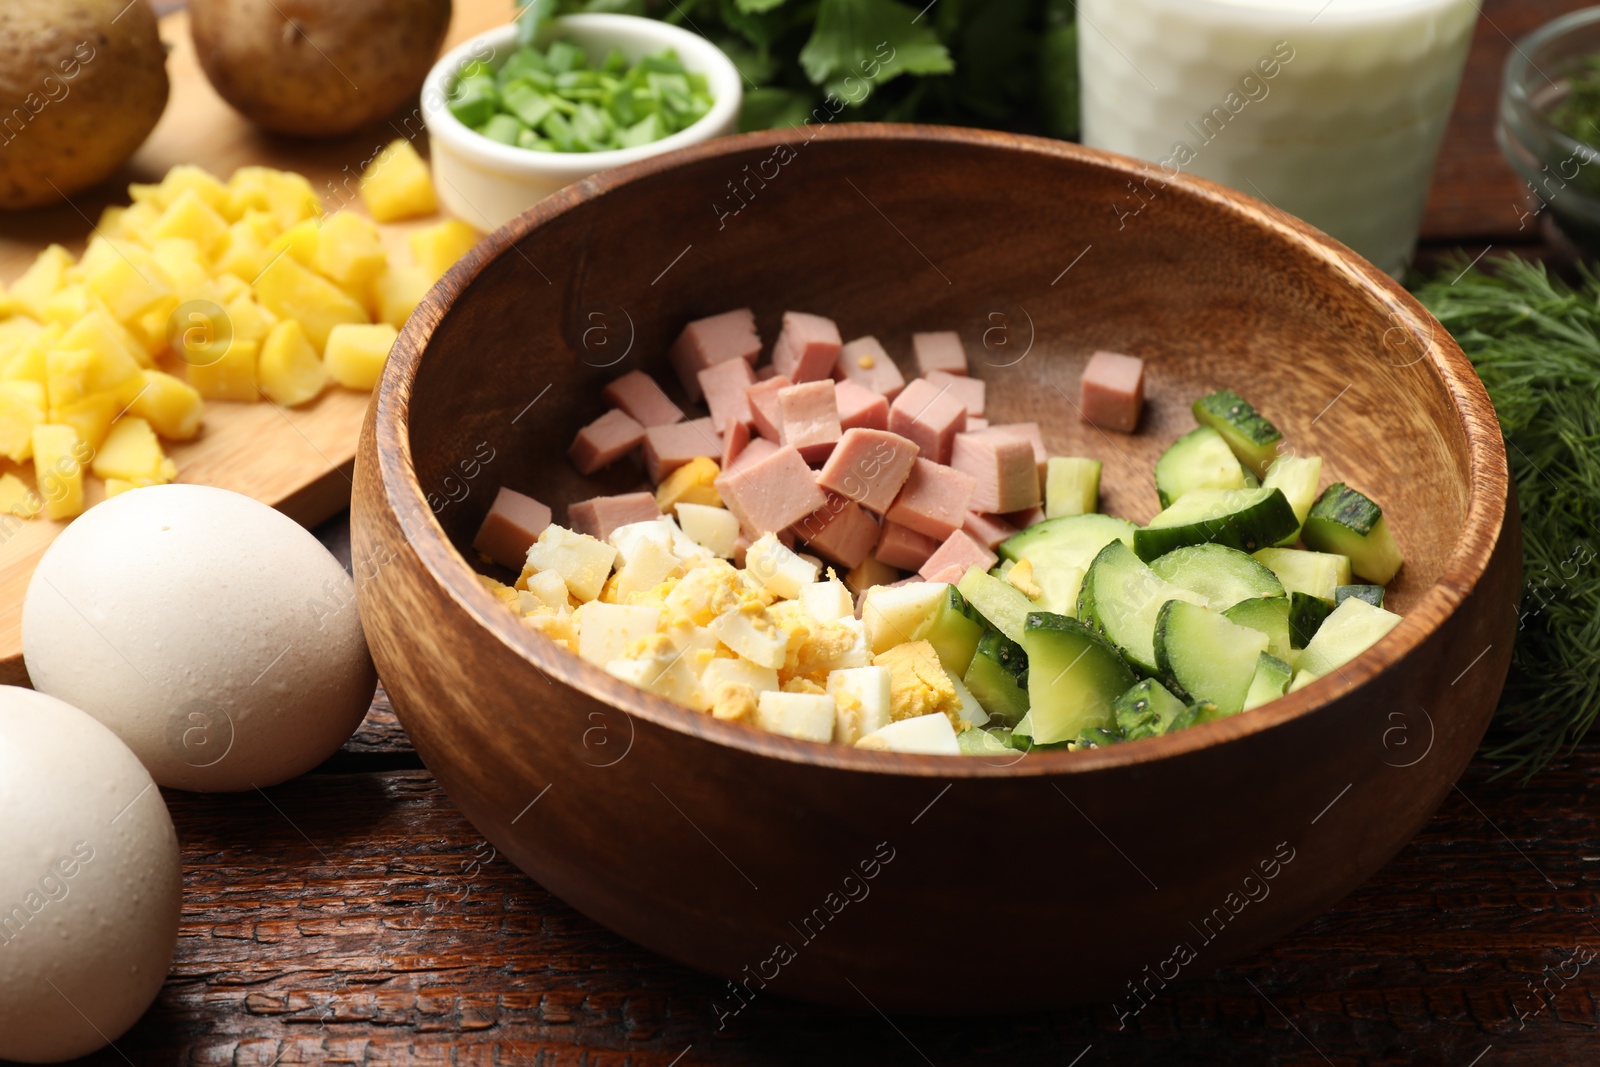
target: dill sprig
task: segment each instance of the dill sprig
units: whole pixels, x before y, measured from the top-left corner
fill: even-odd
[[[1520,773],[1524,780],[1584,738],[1600,712],[1600,562],[1594,546],[1600,545],[1600,276],[1582,267],[1576,288],[1549,276],[1543,265],[1508,255],[1491,259],[1487,270],[1468,268],[1464,257],[1414,287],[1415,295],[1450,331],[1474,365],[1489,394],[1503,430],[1522,519],[1524,583],[1512,669],[1485,755],[1501,765],[1500,774]]]

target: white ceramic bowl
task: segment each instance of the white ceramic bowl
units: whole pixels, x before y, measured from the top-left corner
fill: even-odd
[[[598,60],[615,47],[632,63],[671,47],[688,70],[705,75],[714,101],[710,111],[693,125],[658,141],[633,148],[582,153],[541,152],[506,145],[487,139],[462,123],[448,110],[449,91],[463,66],[477,59],[497,66],[516,49],[517,25],[509,24],[470,39],[441,58],[428,75],[422,91],[422,112],[430,137],[433,174],[440,199],[449,212],[485,231],[494,231],[548,195],[597,172],[736,132],[742,97],[741,75],[722,51],[698,35],[657,20],[625,15],[587,14],[555,19],[540,32],[541,47],[557,39],[570,41]]]

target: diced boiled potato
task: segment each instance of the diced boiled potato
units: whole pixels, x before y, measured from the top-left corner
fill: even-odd
[[[91,392],[88,383],[94,354],[88,349],[74,349],[52,348],[46,355],[46,383],[48,404],[50,408],[61,408],[75,403]]]
[[[47,299],[42,310],[46,322],[58,322],[69,326],[91,310],[94,296],[84,284],[71,284],[63,287]]]
[[[0,378],[3,378],[3,370],[22,345],[39,333],[44,327],[40,322],[24,315],[16,315],[10,318],[0,319]]]
[[[856,744],[861,748],[920,754],[947,755],[960,755],[960,748],[953,725],[945,715],[936,713],[905,719],[891,723],[863,736]]]
[[[372,390],[377,384],[390,351],[398,335],[395,328],[385,323],[369,325],[356,325],[350,324],[335,326],[327,337],[324,358],[329,373],[340,385],[357,390]]]
[[[201,424],[204,406],[200,393],[187,382],[161,371],[146,369],[143,373],[144,387],[127,409],[130,413],[146,420],[160,436],[173,440],[189,440],[197,434]]]
[[[950,585],[939,582],[915,582],[896,587],[879,586],[869,591],[862,605],[861,615],[869,645],[874,654],[879,654],[899,644],[913,640],[926,624],[932,620],[948,596]]]
[[[869,556],[846,575],[844,580],[847,587],[858,596],[864,595],[871,588],[892,583],[899,578],[899,572],[894,568],[879,561],[874,556]]]
[[[836,577],[825,581],[815,582],[802,587],[799,596],[801,604],[807,614],[820,622],[835,622],[854,615],[854,602],[848,589]]]
[[[258,380],[259,343],[234,338],[220,357],[208,363],[194,363],[188,369],[189,384],[205,399],[241,402],[256,402],[261,396]]]
[[[94,475],[105,479],[118,478],[139,484],[155,484],[170,481],[175,471],[167,460],[149,423],[139,417],[124,417],[116,422],[94,456],[91,466]]]
[[[335,327],[346,324],[366,324],[369,320],[366,310],[336,285],[307,269],[291,256],[285,254],[265,268],[254,283],[256,299],[280,319],[291,318],[299,320],[312,344],[320,353],[324,353],[330,334]]]
[[[241,217],[249,210],[260,210],[270,215],[281,229],[287,229],[302,221],[315,218],[322,213],[322,205],[309,181],[301,175],[259,166],[247,166],[236,170],[228,184],[231,211],[234,217]]]
[[[142,369],[149,359],[116,321],[103,311],[94,310],[77,321],[59,340],[59,349],[84,350],[90,353],[83,388],[86,393],[113,392],[127,402],[142,385]]]
[[[250,341],[262,342],[281,321],[293,321],[281,319],[257,301],[246,291],[233,297],[224,308],[228,325],[234,338]]]
[[[258,368],[259,388],[268,398],[282,405],[291,407],[308,402],[320,395],[327,383],[328,375],[325,367],[307,338],[303,329],[296,320],[285,320],[278,323],[268,335],[261,348]]]
[[[828,675],[826,689],[835,702],[836,713],[833,741],[844,744],[854,744],[862,737],[886,726],[890,723],[891,673],[888,667],[862,666],[831,671]]]
[[[656,490],[657,506],[665,513],[670,514],[679,502],[685,502],[716,507],[722,506],[722,501],[714,483],[721,472],[715,460],[703,456],[694,458],[671,473]]]
[[[612,660],[625,658],[630,645],[655,633],[662,612],[656,607],[604,603],[597,600],[582,604],[574,614],[574,622],[579,628],[579,654],[581,658],[603,667]]]
[[[772,668],[759,666],[739,658],[719,657],[708,663],[702,671],[700,681],[709,698],[714,700],[718,686],[731,684],[748,686],[755,694],[780,691],[780,683],[777,671]]]
[[[410,236],[410,245],[417,263],[435,281],[444,275],[456,262],[476,245],[480,238],[479,232],[460,220],[449,220],[417,231]]]
[[[427,166],[409,141],[397,139],[385,148],[367,167],[362,176],[360,187],[360,195],[373,218],[381,223],[436,214],[439,205]]]
[[[679,502],[676,507],[678,520],[684,533],[699,545],[716,556],[726,559],[732,557],[740,531],[738,518],[725,508]]]
[[[72,256],[61,245],[50,245],[38,255],[24,274],[10,286],[9,297],[15,308],[41,321],[45,319],[43,310],[48,299],[64,285],[64,271],[73,264]]]
[[[344,287],[366,287],[383,272],[387,264],[387,256],[375,226],[365,218],[347,211],[341,211],[329,216],[316,235],[315,270]]]
[[[42,424],[35,427],[33,433],[33,458],[39,495],[43,498],[45,517],[54,520],[70,519],[81,513],[84,506],[83,481],[83,466],[92,454],[92,449],[84,443],[70,425]]]
[[[829,742],[834,732],[835,704],[832,696],[803,693],[761,692],[758,698],[757,724],[767,731],[802,740],[817,742]]]
[[[91,450],[99,448],[106,437],[118,415],[125,407],[120,398],[112,394],[103,392],[90,394],[68,404],[49,407],[48,422],[71,426],[79,437]]]
[[[30,486],[14,473],[8,472],[0,475],[0,515],[12,515],[22,518],[31,518],[37,515],[43,507],[43,502]],[[31,455],[31,443],[29,449]]]
[[[535,572],[554,571],[562,576],[571,595],[581,603],[597,599],[618,553],[615,548],[593,537],[553,524],[544,530],[528,551],[527,566]]]
[[[44,385],[48,385],[48,352],[57,347],[65,331],[60,323],[50,323],[19,345],[7,363],[2,377],[6,380],[32,380]]]
[[[152,202],[136,202],[119,217],[117,232],[107,232],[103,235],[113,239],[134,240],[148,244],[151,240],[151,233],[161,214],[161,208]]]
[[[166,208],[149,233],[158,241],[167,238],[185,238],[195,243],[201,252],[208,256],[221,246],[229,231],[229,222],[193,189],[184,189]]]
[[[703,709],[705,699],[699,682],[682,658],[672,654],[668,658],[620,659],[607,663],[604,669],[611,675],[665,699],[697,709]]]
[[[312,218],[298,223],[285,230],[267,245],[269,259],[285,253],[303,266],[313,270],[317,269],[320,223],[320,219]]]
[[[648,591],[679,571],[680,560],[673,550],[672,531],[664,521],[654,520],[624,525],[613,532],[609,541],[618,551],[616,595],[618,600],[625,602],[629,594]]]
[[[802,586],[816,581],[819,567],[783,545],[773,533],[766,533],[747,548],[745,566],[746,572],[774,594],[789,599],[797,597]]]
[[[133,482],[118,478],[110,478],[105,480],[105,489],[107,499],[142,486]]]
[[[787,653],[788,635],[776,626],[769,616],[762,614],[753,614],[736,609],[722,613],[710,622],[709,627],[719,640],[739,656],[759,666],[775,668],[783,666]]]
[[[247,219],[232,224],[216,254],[214,264],[219,272],[230,272],[245,278],[255,278],[268,263],[271,257],[266,248],[275,235],[268,227],[268,236],[263,236],[261,226]]]
[[[432,286],[433,280],[426,271],[415,265],[392,265],[374,280],[372,290],[378,319],[398,329],[403,327]]]
[[[37,382],[22,380],[0,382],[0,453],[13,462],[20,463],[29,460],[32,454],[32,433],[34,427],[45,422],[47,413],[45,388]]]
[[[156,188],[153,200],[159,207],[166,207],[176,202],[185,192],[191,192],[198,196],[203,203],[226,218],[230,216],[232,211],[231,198],[227,187],[211,173],[198,166],[187,164],[179,164],[170,169]]]
[[[209,286],[211,270],[208,259],[194,240],[183,237],[169,237],[157,241],[152,247],[152,252],[157,264],[171,281],[182,299],[201,292]]]
[[[142,248],[124,244],[116,249],[116,254],[103,257],[92,269],[86,267],[86,280],[89,287],[107,306],[115,318],[126,324],[156,304],[177,298],[173,288],[151,254]]]

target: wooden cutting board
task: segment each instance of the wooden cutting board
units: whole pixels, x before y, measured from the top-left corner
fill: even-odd
[[[185,13],[178,11],[161,19],[161,34],[169,49],[170,99],[159,125],[123,172],[96,191],[75,196],[71,205],[0,217],[0,281],[13,282],[43,248],[54,241],[79,254],[104,206],[125,202],[128,182],[154,182],[176,163],[197,164],[224,178],[242,165],[260,164],[306,174],[330,208],[362,209],[354,190],[364,164],[387,142],[406,135],[426,154],[426,139],[419,115],[400,115],[390,124],[335,142],[301,142],[259,133],[216,95],[196,61]],[[269,403],[207,402],[203,431],[195,441],[167,446],[180,470],[178,481],[214,485],[250,495],[310,526],[348,506],[356,438],[370,396],[334,387],[311,405],[291,410]],[[67,523],[35,519],[0,542],[0,684],[26,684],[21,655],[20,619],[23,596],[37,560]],[[511,19],[510,0],[457,0],[447,48]],[[385,242],[393,253],[407,256],[407,233],[436,219],[384,227]],[[88,503],[103,499],[103,484],[88,477]],[[17,471],[31,482],[31,470]]]

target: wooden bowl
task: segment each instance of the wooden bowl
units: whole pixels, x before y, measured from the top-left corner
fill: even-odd
[[[1382,272],[1308,226],[1226,189],[1064,142],[935,127],[841,125],[723,139],[589,179],[543,202],[483,243],[445,278],[402,332],[365,426],[356,470],[354,536],[361,609],[380,674],[419,753],[476,828],[524,871],[592,918],[655,951],[729,979],[718,1015],[771,992],[886,1011],[1005,1011],[1103,997],[1125,1018],[1162,987],[1274,939],[1332,905],[1391,858],[1435,808],[1478,746],[1509,667],[1519,576],[1519,543],[1499,426],[1470,364],[1442,328]],[[499,484],[555,504],[646,484],[628,463],[586,480],[564,458],[575,429],[603,412],[602,383],[633,367],[670,379],[663,352],[687,319],[750,304],[769,343],[786,308],[832,315],[848,338],[873,333],[904,363],[912,330],[959,329],[988,388],[991,420],[1039,420],[1052,451],[1105,460],[1104,509],[1144,522],[1157,510],[1150,464],[1191,421],[1189,400],[1212,387],[1235,387],[1268,413],[1298,450],[1325,457],[1324,481],[1346,480],[1381,501],[1408,560],[1389,594],[1405,620],[1377,646],[1335,674],[1263,709],[1154,741],[1010,760],[900,755],[797,742],[690,712],[617,681],[522,626],[477,582],[469,543]],[[1150,398],[1139,434],[1102,433],[1082,423],[1074,408],[1080,367],[1101,346],[1144,357]]]

